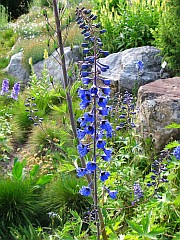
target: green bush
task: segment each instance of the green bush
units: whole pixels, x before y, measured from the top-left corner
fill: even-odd
[[[160,15],[160,19],[158,27],[156,30],[155,35],[157,47],[159,47],[161,50],[165,60],[167,61],[168,65],[172,70],[173,71],[173,75],[180,75],[180,26],[180,4],[179,0],[164,0],[163,3],[163,11],[161,17]]]
[[[8,66],[9,62],[9,58],[3,57],[1,58],[0,59],[0,69],[2,69]]]
[[[15,33],[14,32],[13,28],[7,28],[3,30],[2,29],[0,36],[0,58],[5,58],[5,57],[11,49],[15,43],[17,39],[17,34]]]
[[[106,34],[102,35],[102,40],[105,46],[105,48],[112,52],[116,52],[120,50],[124,50],[128,48],[143,46],[147,45],[151,45],[154,39],[151,29],[155,29],[161,11],[161,7],[160,0],[156,1],[132,1],[131,4],[127,1],[119,1],[118,5],[116,1],[108,1],[94,0],[95,3],[94,6],[95,11],[98,17],[99,22],[101,22],[101,26],[107,30]],[[111,41],[108,40],[111,39]]]

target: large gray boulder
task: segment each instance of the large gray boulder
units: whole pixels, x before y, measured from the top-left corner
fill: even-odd
[[[172,124],[170,123],[175,123],[180,124],[180,77],[173,77],[175,78],[161,79],[156,81],[140,87],[138,94],[138,99],[137,104],[139,111],[137,115],[138,119],[136,124],[137,126],[137,130],[142,136],[146,138],[151,132],[155,141],[155,146],[157,150],[162,150],[167,143],[172,140],[180,140],[180,129],[166,128],[166,126]]]
[[[20,82],[25,83],[28,81],[29,75],[28,71],[24,68],[23,63],[22,65],[23,52],[18,52],[20,53],[15,54],[11,57],[9,65],[3,70],[10,75],[11,75],[17,78]]]
[[[156,80],[160,78],[161,73],[160,75],[162,61],[162,57],[160,55],[160,50],[152,46],[143,46],[145,47],[140,47],[128,49],[124,51],[112,54],[111,54],[105,58],[99,60],[101,63],[109,65],[110,69],[106,72],[101,74],[105,76],[110,79],[113,84],[117,85],[118,90],[125,89],[131,91],[133,88],[136,81],[138,81],[138,85],[143,85]],[[138,72],[136,67],[136,63],[141,60],[144,64],[144,69],[142,73],[138,76]],[[168,77],[167,73],[165,77]]]
[[[56,51],[46,59],[39,62],[34,65],[33,66],[35,74],[39,77],[43,76],[42,75],[42,71],[44,67],[44,64],[46,64],[46,69],[47,67],[50,76],[54,78],[53,79],[54,83],[60,82],[60,83],[64,82],[62,80],[63,73],[62,72],[62,68],[60,64],[61,60],[60,61],[59,48],[58,51]],[[66,63],[66,67],[69,68],[73,67],[73,64],[72,66],[70,65],[81,58],[81,56],[80,51],[78,46],[74,46],[71,50],[71,47],[65,47],[64,50],[64,54]]]

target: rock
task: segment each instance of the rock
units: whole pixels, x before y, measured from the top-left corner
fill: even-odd
[[[22,64],[22,62],[23,52],[18,52],[20,53],[15,54],[11,57],[9,65],[6,67],[4,71],[8,74],[13,76],[17,78],[20,82],[25,83],[26,83],[29,77],[29,73],[28,72],[24,67]]]
[[[165,127],[172,123],[180,124],[180,77],[173,77],[175,78],[161,79],[156,81],[140,87],[138,94],[137,106],[139,110],[137,118],[137,130],[142,136],[146,138],[151,132],[155,141],[155,148],[158,150],[162,150],[167,143],[172,140],[180,140],[180,129],[170,129]]]
[[[105,58],[99,60],[102,63],[110,66],[110,70],[101,74],[112,80],[112,83],[116,84],[119,92],[122,88],[132,92],[132,90],[136,81],[138,81],[138,86],[143,85],[156,80],[160,78],[160,73],[161,69],[162,57],[158,55],[160,54],[160,50],[152,46],[145,46],[143,47],[133,48],[120,52],[111,54]],[[141,60],[144,64],[144,69],[141,75],[138,78],[138,72],[136,68],[136,63]],[[165,73],[164,77],[169,77],[169,75]]]
[[[59,52],[55,51],[52,55],[50,55],[48,59],[43,60],[33,65],[35,73],[38,77],[41,77],[41,73],[44,67],[44,65],[45,63],[48,70],[49,74],[49,75],[53,77],[54,84],[55,82],[56,84],[59,80],[61,84],[62,82],[62,76],[63,76],[62,72],[62,68],[61,66],[56,60],[60,61],[59,50],[57,51]],[[65,47],[64,50],[64,54],[67,68],[68,67],[69,67],[72,62],[77,61],[81,58],[81,56],[80,51],[78,46],[74,46],[72,50],[71,47]]]

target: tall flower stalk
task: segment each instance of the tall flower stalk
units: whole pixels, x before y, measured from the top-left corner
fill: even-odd
[[[92,11],[84,8],[76,8],[76,21],[82,31],[81,32],[84,36],[84,41],[82,44],[84,56],[85,54],[84,60],[81,65],[81,76],[83,87],[78,90],[78,94],[81,100],[80,108],[86,111],[82,117],[78,119],[79,126],[77,130],[77,135],[79,140],[78,149],[80,156],[86,158],[86,165],[77,169],[77,175],[80,177],[87,176],[91,176],[92,181],[90,182],[88,186],[83,186],[80,191],[80,194],[86,196],[93,194],[95,219],[97,228],[97,239],[100,239],[100,232],[98,214],[99,210],[98,199],[98,181],[100,180],[103,184],[103,188],[108,194],[110,198],[115,199],[118,191],[112,191],[105,186],[105,181],[110,177],[110,173],[106,170],[111,157],[112,150],[107,148],[107,138],[112,138],[113,129],[107,118],[110,108],[108,105],[108,100],[110,96],[110,81],[102,78],[101,73],[106,71],[109,67],[108,65],[101,64],[99,60],[100,55],[106,56],[110,53],[101,49],[102,43],[100,35],[106,32],[104,29],[100,31],[100,24],[93,21],[98,17],[90,12]],[[99,163],[104,160],[104,169],[100,169]]]

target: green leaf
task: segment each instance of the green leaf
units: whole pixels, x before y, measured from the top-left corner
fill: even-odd
[[[21,162],[17,161],[14,166],[12,170],[12,173],[15,179],[17,180],[21,180],[23,175],[23,164]]]
[[[150,220],[152,212],[150,210],[149,212],[142,220],[142,222],[143,230],[145,234],[149,232],[148,231],[150,230]]]
[[[53,176],[51,173],[51,175],[49,174],[50,175],[45,175],[40,178],[37,182],[36,184],[39,185],[44,185],[50,182],[50,181]]]
[[[177,207],[180,206],[180,193],[175,199],[173,202],[173,204],[177,206]]]
[[[61,165],[59,169],[60,172],[70,172],[76,169],[75,166],[74,166],[71,164],[65,163]]]
[[[163,234],[165,230],[165,228],[163,227],[157,227],[155,228],[147,234],[149,235],[147,236],[151,237],[155,237],[156,235]]]
[[[132,221],[126,220],[129,226],[141,236],[143,236],[143,231],[139,225],[139,224],[136,223]]]
[[[40,167],[39,166],[37,163],[30,172],[31,173],[29,173],[31,177],[35,177],[36,176],[38,172]]]
[[[170,143],[165,146],[165,149],[171,149],[176,147],[180,145],[180,143],[178,141],[174,141]]]
[[[166,128],[172,128],[179,129],[180,128],[180,124],[175,123],[171,123],[171,124],[165,127]]]

